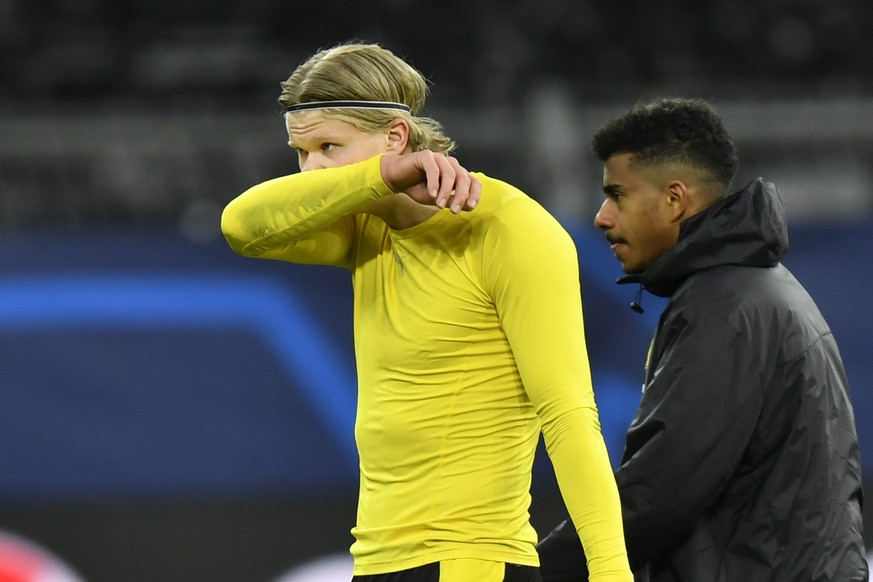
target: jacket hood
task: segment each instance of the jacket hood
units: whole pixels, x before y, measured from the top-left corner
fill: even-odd
[[[770,267],[776,265],[788,250],[788,237],[783,205],[775,185],[758,178],[742,189],[681,223],[678,243],[659,258],[643,272],[618,278],[618,283],[641,283],[646,290],[658,296],[670,296],[687,277],[694,273],[724,265],[738,265],[758,267]]]

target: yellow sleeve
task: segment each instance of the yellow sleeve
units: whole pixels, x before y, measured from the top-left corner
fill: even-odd
[[[366,203],[392,193],[381,177],[380,155],[368,160],[347,166],[303,172],[273,179],[254,186],[230,202],[222,213],[221,228],[230,246],[238,253],[246,256],[282,260],[299,263],[349,266],[349,256],[354,236],[354,212]]]
[[[633,582],[625,547],[619,495],[601,431],[592,385],[584,335],[578,263],[575,245],[567,232],[535,202],[525,198],[504,214],[505,229],[497,229],[489,245],[492,261],[486,267],[486,274],[527,393],[541,421],[544,438],[563,498],[583,545],[588,562],[591,582]]]

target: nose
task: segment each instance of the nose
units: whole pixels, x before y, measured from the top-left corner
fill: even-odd
[[[301,172],[304,172],[317,169],[322,169],[326,167],[324,163],[324,158],[316,153],[303,153],[299,155],[298,162]]]
[[[602,204],[599,210],[595,215],[594,224],[597,228],[604,230],[609,230],[615,226],[614,216],[610,210],[609,205],[610,200],[606,199]]]

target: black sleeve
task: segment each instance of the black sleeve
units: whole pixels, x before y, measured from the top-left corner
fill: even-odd
[[[723,311],[689,308],[666,319],[655,340],[645,389],[639,408],[628,432],[623,459],[615,475],[621,500],[625,536],[631,568],[636,571],[668,554],[718,498],[741,462],[762,408],[762,368],[766,365],[768,344],[762,333],[752,333]],[[588,574],[580,540],[569,519],[557,527],[538,545],[544,582],[564,582],[585,580]]]
[[[579,536],[571,520],[567,518],[551,532],[537,546],[541,564],[540,571],[544,582],[580,582],[588,579],[588,572],[586,560]]]
[[[670,553],[677,543],[691,532],[695,525],[716,501],[739,466],[746,451],[762,408],[762,382],[768,347],[762,333],[752,333],[746,326],[743,315],[713,308],[713,302],[701,306],[691,305],[665,319],[653,345],[645,389],[637,414],[628,431],[623,459],[615,474],[622,505],[625,535],[631,567],[635,570]]]

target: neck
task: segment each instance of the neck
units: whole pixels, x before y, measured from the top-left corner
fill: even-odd
[[[371,214],[380,218],[393,230],[403,230],[420,224],[438,212],[439,208],[418,203],[405,194],[397,193],[374,202],[362,208],[361,211]]]

